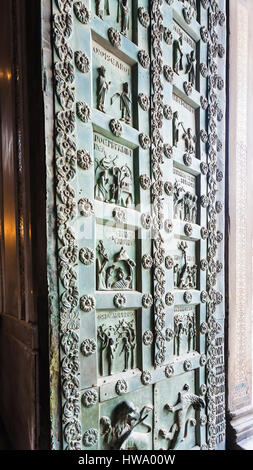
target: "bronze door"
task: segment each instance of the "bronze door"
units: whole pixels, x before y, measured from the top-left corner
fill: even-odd
[[[225,445],[224,396],[224,350],[223,245],[224,102],[225,32],[224,2],[208,0],[118,0],[82,1],[54,0],[53,5],[54,86],[55,106],[55,153],[58,244],[59,304],[63,449],[223,449]]]

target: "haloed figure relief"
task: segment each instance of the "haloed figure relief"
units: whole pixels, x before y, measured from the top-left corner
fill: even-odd
[[[97,16],[98,16],[103,20],[105,15],[109,16],[110,14],[110,0],[96,0],[96,12]]]
[[[121,32],[125,37],[127,34],[128,29],[129,31],[129,0],[118,0],[118,5],[117,22],[120,23],[121,31]]]
[[[100,420],[101,430],[101,435],[104,441],[105,447],[112,450],[117,450],[121,449],[126,450],[146,450],[150,449],[150,442],[151,426],[145,422],[153,408],[153,406],[149,404],[143,406],[141,410],[136,407],[132,401],[123,401],[113,409],[111,417],[106,416],[102,416]]]
[[[95,191],[95,198],[101,201],[120,205],[126,207],[131,207],[133,200],[132,189],[133,177],[132,172],[127,163],[121,166],[117,166],[116,164],[118,157],[109,157],[104,150],[104,157],[100,160],[96,158],[96,165],[95,174],[96,178]]]
[[[177,449],[180,444],[186,439],[190,426],[196,427],[196,419],[193,417],[187,417],[191,407],[196,411],[202,409],[200,408],[205,408],[205,403],[203,399],[197,395],[189,392],[189,385],[185,384],[182,391],[178,393],[178,398],[175,404],[176,405],[166,404],[164,408],[167,412],[175,413],[175,420],[169,431],[162,429],[161,428],[160,433],[161,437],[170,441],[169,445],[169,449]]]

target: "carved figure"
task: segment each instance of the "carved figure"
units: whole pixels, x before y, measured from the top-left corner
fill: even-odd
[[[180,349],[183,337],[185,333],[185,330],[182,322],[180,321],[176,323],[175,330],[175,339],[177,343],[177,347],[176,352],[177,356],[180,356]]]
[[[195,84],[195,64],[196,60],[194,51],[192,50],[190,54],[186,54],[187,62],[186,68],[186,72],[188,75],[188,80],[192,85],[193,87]]]
[[[107,354],[108,362],[108,369],[109,375],[112,375],[113,362],[115,357],[115,353],[118,345],[119,344],[114,342],[113,338],[109,338],[108,343],[107,350],[108,350]]]
[[[181,289],[185,289],[189,288],[196,289],[196,280],[197,266],[195,265],[190,266],[187,260],[187,251],[186,251],[188,247],[187,243],[182,241],[178,246],[178,248],[182,251],[183,257],[183,262],[182,267],[178,269],[177,279],[174,278],[174,281],[176,281],[175,287],[177,287]]]
[[[186,221],[193,223],[197,223],[197,203],[198,199],[196,195],[193,194],[188,191],[185,191],[185,188],[176,180],[174,184],[173,198],[174,202],[174,217]]]
[[[104,66],[102,66],[98,68],[97,91],[97,108],[101,111],[105,113],[105,106],[106,96],[108,92],[111,82],[106,80],[106,70]]]
[[[196,223],[197,217],[197,197],[198,196],[194,195],[192,197],[192,203],[191,212],[190,221],[194,223]]]
[[[125,37],[127,34],[128,29],[129,31],[129,9],[128,0],[118,0],[118,7],[117,22],[120,23],[121,23],[121,32]]]
[[[175,264],[173,269],[174,271],[174,286],[177,286],[179,281],[179,265],[177,264]]]
[[[124,337],[123,340],[123,346],[120,355],[124,352],[124,367],[123,372],[125,372],[129,367],[129,361],[131,349],[131,346],[127,337]]]
[[[187,436],[189,424],[196,425],[196,421],[192,418],[188,418],[187,415],[191,407],[195,410],[199,410],[205,407],[205,403],[203,399],[197,395],[189,392],[189,385],[185,384],[182,391],[178,395],[178,399],[175,405],[173,406],[166,404],[164,408],[173,413],[177,413],[175,421],[169,433],[164,430],[160,430],[160,433],[163,438],[170,440],[170,449],[176,449],[184,440]]]
[[[100,372],[102,376],[105,375],[104,360],[106,359],[107,364],[108,368],[108,375],[113,375],[113,369],[115,354],[120,344],[122,346],[119,355],[120,356],[124,353],[124,368],[121,370],[124,372],[130,368],[134,368],[134,352],[136,345],[136,338],[135,327],[133,321],[126,322],[124,319],[119,321],[116,325],[107,327],[104,324],[99,326],[97,333],[99,339],[101,343],[100,352]]]
[[[190,316],[188,316],[187,323],[188,323],[187,326],[188,344],[188,353],[193,350],[195,350],[195,343],[194,345],[196,333],[194,325],[193,318]]]
[[[116,93],[112,96],[111,100],[111,104],[113,104],[116,99],[119,98],[120,100],[120,109],[122,113],[122,115],[121,120],[127,123],[128,125],[131,121],[131,100],[129,92],[129,86],[128,82],[124,82],[123,85],[123,89],[121,93]]]
[[[113,409],[111,420],[108,416],[102,417],[100,421],[101,427],[101,435],[104,439],[104,442],[107,447],[112,450],[147,450],[149,447],[149,437],[152,427],[145,423],[145,421],[153,407],[152,405],[145,405],[140,411],[131,401],[123,401]],[[142,431],[136,431],[137,426],[144,430]]]
[[[122,268],[118,268],[117,271],[116,277],[116,281],[112,284],[112,288],[118,290],[123,289],[127,289],[131,288],[132,282],[132,275],[126,276]],[[130,264],[129,264],[130,266],[132,265]]]
[[[180,35],[179,38],[174,40],[173,43],[173,69],[176,74],[179,75],[179,72],[183,70],[182,60],[183,56],[183,53],[181,48],[182,44],[182,35]]]
[[[113,368],[113,364],[116,350],[118,346],[118,341],[115,342],[112,336],[112,331],[110,328],[106,330],[103,325],[98,328],[98,337],[101,341],[101,346],[100,369],[102,377],[104,374],[104,351],[106,351],[106,356],[108,364],[108,375],[112,375]]]
[[[128,290],[133,288],[133,281],[134,275],[135,261],[131,259],[124,248],[125,247],[121,247],[120,251],[114,254],[110,261],[107,251],[106,253],[102,240],[100,240],[97,247],[97,283],[98,289]],[[110,264],[112,260],[114,264]]]
[[[191,214],[192,198],[192,194],[190,192],[186,192],[184,196],[184,212],[185,210],[184,219],[186,221],[190,221],[191,219]]]
[[[97,180],[97,182],[95,186],[95,197],[99,200],[103,201],[107,199],[107,195],[108,193],[107,187],[109,180],[107,170],[101,172]]]
[[[183,124],[182,122],[178,122],[179,117],[178,116],[178,111],[176,111],[173,113],[172,126],[172,130],[173,136],[172,134],[173,140],[173,146],[176,148],[179,141],[179,126]]]
[[[173,198],[174,202],[174,217],[177,218],[183,219],[184,215],[183,213],[184,209],[184,189],[183,187],[179,185],[178,181],[176,179],[174,186]]]
[[[96,199],[107,202],[118,204],[129,208],[132,204],[133,199],[132,190],[132,181],[133,179],[131,170],[126,163],[121,167],[116,166],[116,161],[118,157],[112,158],[108,157],[105,153],[105,157],[100,160],[96,159],[97,167],[96,165],[95,175],[100,171],[97,178],[97,182],[95,186],[95,195]]]
[[[188,353],[195,350],[195,345],[196,331],[194,313],[189,313],[186,315],[180,313],[174,316],[174,354],[178,356],[183,353],[188,352]],[[184,346],[184,351],[182,351],[182,346]]]
[[[105,282],[105,267],[108,261],[109,261],[109,257],[105,249],[102,241],[99,241],[97,248],[97,251],[99,255],[96,260],[97,267],[98,287],[99,289],[104,288],[106,287]]]
[[[96,0],[96,12],[97,16],[99,16],[103,21],[104,15],[110,16],[110,5],[109,0]]]
[[[190,154],[194,154],[195,152],[195,148],[196,138],[192,133],[192,129],[190,128],[189,127],[186,131],[185,129],[182,122],[182,125],[184,132],[183,136],[182,136],[185,141],[185,148],[186,152]]]

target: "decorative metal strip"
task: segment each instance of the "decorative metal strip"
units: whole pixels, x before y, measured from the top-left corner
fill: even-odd
[[[53,40],[56,60],[54,64],[55,102],[55,143],[57,224],[58,228],[58,248],[59,291],[60,297],[59,306],[60,320],[61,368],[62,412],[63,436],[63,448],[67,450],[81,450],[80,396],[79,387],[80,366],[79,361],[79,321],[78,303],[79,295],[78,290],[77,273],[75,268],[78,252],[75,240],[75,235],[72,225],[76,215],[75,191],[73,181],[76,175],[77,165],[75,134],[75,110],[74,61],[74,54],[70,44],[70,38],[72,33],[73,15],[72,9],[74,0],[55,0],[53,20]]]
[[[163,29],[163,18],[161,10],[162,0],[151,0],[151,85],[152,89],[151,102],[151,155],[152,187],[153,234],[153,249],[154,267],[155,271],[162,266],[164,262],[164,242],[161,234],[161,230],[163,226],[163,199],[160,188],[163,188],[163,175],[161,166],[163,161],[163,138],[161,132],[163,121],[163,91],[162,76],[163,70],[162,51]],[[154,275],[154,308],[155,330],[155,366],[161,365],[165,360],[165,353],[166,349],[165,342],[165,337],[163,331],[165,324],[165,307],[164,300],[160,293],[163,289],[165,278],[164,269],[159,269],[159,276]]]
[[[222,206],[216,198],[217,189],[220,181],[217,164],[218,162],[217,155],[222,149],[222,143],[219,139],[217,129],[217,124],[221,117],[217,93],[223,88],[223,80],[218,74],[218,68],[217,61],[221,56],[219,52],[221,45],[219,44],[218,27],[223,25],[225,21],[225,16],[224,12],[220,10],[219,2],[210,0],[208,7],[208,68],[209,72],[208,81],[208,179],[208,215],[207,219],[208,227],[208,259],[207,282],[208,295],[207,308],[207,322],[208,326],[207,343],[207,382],[208,436],[207,441],[209,449],[215,449],[217,445],[217,424],[225,429],[225,409],[219,416],[219,420],[217,420],[217,408],[216,399],[218,387],[217,382],[217,335],[220,330],[220,326],[217,321],[215,315],[217,305],[222,302],[222,296],[215,288],[217,274],[220,272],[219,267],[221,264],[217,259],[218,244],[222,241],[222,234],[217,230],[218,222],[218,214],[221,212]],[[223,386],[224,384],[224,373],[223,375]]]

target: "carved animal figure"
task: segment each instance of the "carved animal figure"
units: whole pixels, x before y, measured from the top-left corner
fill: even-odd
[[[166,439],[171,440],[169,448],[171,449],[175,449],[183,442],[187,435],[189,424],[195,425],[196,423],[193,418],[188,418],[187,415],[191,407],[195,410],[199,410],[205,407],[205,403],[203,399],[197,395],[189,392],[189,385],[185,384],[182,391],[178,395],[178,399],[175,405],[173,406],[166,404],[165,407],[169,412],[177,413],[176,420],[171,429],[168,433],[161,429],[160,434]],[[176,422],[177,426],[174,426]]]
[[[113,450],[121,449],[128,450],[147,450],[149,447],[149,434],[151,431],[151,427],[144,422],[153,407],[152,405],[145,405],[140,412],[136,406],[131,401],[122,401],[113,411],[111,420],[107,417],[102,417],[100,421],[102,429],[101,435],[104,439],[105,444],[108,444],[109,448]],[[147,429],[145,432],[135,431],[135,428],[139,425]]]

